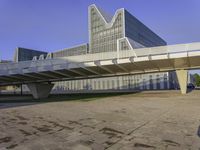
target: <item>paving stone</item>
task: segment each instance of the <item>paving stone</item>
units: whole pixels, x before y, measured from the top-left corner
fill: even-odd
[[[97,100],[87,102],[77,101],[71,101],[48,103],[34,103],[38,105],[29,104],[19,107],[14,104],[4,105],[3,109],[0,109],[0,149],[11,148],[17,150],[46,150],[57,150],[86,149],[102,150],[107,148],[108,150],[149,149],[188,149],[195,150],[200,148],[200,135],[198,135],[200,123],[200,113],[199,109],[200,103],[199,99],[200,95],[200,91],[195,91],[186,95],[181,95],[173,91],[160,92],[151,92],[132,94],[122,96],[102,98],[101,101]],[[0,97],[1,102],[2,97]]]

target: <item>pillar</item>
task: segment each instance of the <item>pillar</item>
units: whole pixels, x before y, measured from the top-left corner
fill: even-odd
[[[176,70],[176,72],[179,84],[180,89],[182,94],[186,94],[187,92],[187,84],[188,74],[187,70]]]
[[[35,99],[47,98],[48,97],[50,93],[52,88],[53,88],[54,84],[48,83],[31,83],[27,84],[27,85],[30,91],[34,98]]]

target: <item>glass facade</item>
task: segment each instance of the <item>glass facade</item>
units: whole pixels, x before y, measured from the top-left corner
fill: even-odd
[[[46,57],[47,53],[48,52],[46,52],[35,50],[24,48],[20,48],[20,47],[16,49],[14,57],[14,61],[16,62],[21,61],[25,61],[32,60],[34,56],[40,57],[38,56],[43,55]]]
[[[68,48],[54,52],[53,54],[53,58],[60,57],[75,56],[79,55],[83,55],[87,54],[88,50],[88,44],[84,44],[84,45],[77,46],[72,48]]]
[[[167,72],[163,73],[154,73],[150,74],[134,75],[121,76],[117,77],[112,77],[92,79],[79,80],[71,81],[67,81],[55,82],[54,91],[70,91],[89,90],[144,90],[163,89],[169,89],[169,79],[169,73]],[[161,82],[161,81],[165,81],[166,82]]]
[[[89,26],[90,34],[90,53],[95,53],[112,51],[116,51],[117,49],[117,39],[124,37],[123,32],[123,27],[124,29],[123,22],[123,11],[118,11],[116,17],[113,22],[107,23],[104,19],[100,12],[98,11],[96,7],[92,6],[91,8],[90,6],[90,28]]]
[[[146,26],[142,23],[136,18],[129,13],[129,12],[125,10],[124,12],[125,14],[125,36],[147,47],[160,46],[166,45],[166,42],[152,31]]]
[[[131,47],[130,47],[126,38],[122,39],[120,39],[118,45],[119,43],[119,50],[123,50],[121,51],[126,50],[131,50]]]

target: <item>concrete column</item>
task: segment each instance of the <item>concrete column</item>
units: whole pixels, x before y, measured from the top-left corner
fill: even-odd
[[[54,84],[44,83],[31,83],[26,85],[28,86],[28,87],[30,91],[34,98],[34,99],[47,98],[49,94],[50,93],[52,88],[53,88]]]
[[[187,70],[176,70],[176,72],[179,84],[180,88],[182,94],[186,94],[187,92],[187,82],[188,76],[187,78],[188,74]]]

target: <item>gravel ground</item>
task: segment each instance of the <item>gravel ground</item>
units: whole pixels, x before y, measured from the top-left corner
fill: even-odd
[[[102,150],[106,149],[111,150],[138,150],[143,149],[152,150],[156,149],[163,150],[200,150],[200,91],[195,91],[191,92],[186,95],[182,95],[177,91],[150,91],[140,93],[92,98],[91,97],[75,99],[71,96],[66,97],[57,95],[58,100],[61,96],[63,101],[44,101],[36,102],[32,101],[28,102],[6,102],[1,100],[9,99],[9,97],[4,98],[0,97],[0,150],[12,149],[21,150],[92,150]],[[15,99],[20,99],[20,97]]]

